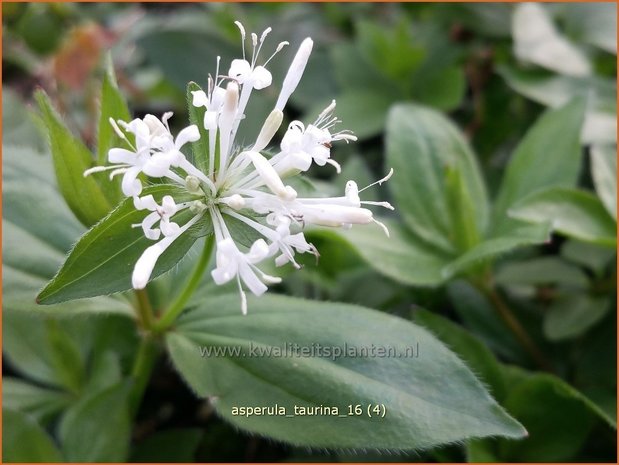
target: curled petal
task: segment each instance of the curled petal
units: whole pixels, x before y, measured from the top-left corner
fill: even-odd
[[[115,164],[119,163],[122,164],[134,164],[138,158],[135,153],[125,149],[119,148],[111,148],[108,153],[108,162]]]
[[[262,239],[257,239],[252,245],[248,253],[247,254],[247,258],[248,262],[254,264],[259,262],[266,258],[269,254],[269,248],[266,242]]]
[[[137,210],[142,210],[147,209],[151,211],[155,211],[158,206],[152,195],[149,195],[141,197],[134,197],[134,205]]]
[[[171,164],[171,157],[164,153],[156,153],[145,163],[142,169],[145,174],[152,177],[162,177],[166,175],[170,168]]]
[[[154,211],[145,217],[141,224],[144,234],[148,239],[154,240],[158,240],[161,233],[160,229],[153,228],[154,224],[160,220],[160,216],[158,212]]]
[[[197,91],[193,91],[191,92],[193,97],[192,101],[192,105],[196,107],[207,107],[209,102],[207,96],[205,92],[201,90]]]
[[[129,168],[124,174],[122,180],[121,187],[123,192],[125,196],[132,197],[137,196],[141,193],[142,189],[142,185],[140,181],[137,177],[141,171],[139,167],[134,167]]]
[[[251,79],[251,83],[254,89],[259,90],[263,89],[271,85],[272,81],[272,75],[267,69],[262,66],[257,66],[252,73],[250,79]]]
[[[236,80],[242,85],[249,76],[250,76],[251,72],[251,67],[250,63],[246,60],[240,59],[236,59],[232,61],[228,74],[230,77]]]
[[[214,111],[218,111],[222,107],[226,93],[226,91],[223,87],[215,86],[212,92],[211,97],[211,103],[208,109]]]
[[[188,142],[194,142],[200,139],[200,135],[198,127],[195,125],[190,125],[179,132],[176,138],[175,143],[175,147],[178,151],[184,145]]]
[[[150,130],[150,136],[163,136],[169,134],[169,130],[166,127],[158,118],[151,114],[147,114],[144,118],[144,122]]]
[[[242,264],[239,268],[239,276],[243,282],[247,287],[254,295],[259,296],[265,293],[269,289],[258,277],[254,271],[250,266],[246,264]]]
[[[173,215],[177,212],[177,206],[174,200],[170,195],[167,195],[163,197],[162,202],[162,207],[163,213],[169,217]]]
[[[164,236],[174,236],[178,234],[179,234],[180,228],[180,227],[177,223],[171,222],[166,219],[162,219],[160,223],[161,232],[162,232]]]

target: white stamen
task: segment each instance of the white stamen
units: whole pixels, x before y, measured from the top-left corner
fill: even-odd
[[[96,166],[91,168],[84,171],[83,176],[86,177],[90,175],[91,174],[108,170],[116,168],[116,166]]]
[[[114,170],[110,173],[109,178],[111,181],[117,175],[122,174],[126,172],[128,168],[119,168]],[[115,167],[114,165],[113,167]],[[112,168],[111,166],[110,168]]]
[[[390,235],[388,228],[386,226],[386,225],[379,221],[374,218],[372,218],[372,221],[382,228],[384,232],[389,239]]]
[[[393,168],[391,168],[389,172],[386,176],[379,180],[359,190],[359,192],[361,192],[377,184],[380,185],[384,182],[388,181],[392,176],[394,172]]]
[[[235,21],[234,23],[238,28],[240,30],[242,42],[242,49],[243,59],[245,59],[245,48],[246,32],[243,26],[239,21]],[[219,63],[219,56],[218,58],[218,65]]]
[[[266,66],[285,46],[289,45],[289,42],[285,41],[279,43],[275,51],[265,62],[263,66]]]
[[[118,137],[124,140],[126,140],[126,135],[123,133],[114,119],[110,117],[109,120],[108,120],[112,127],[114,131],[117,135]]]
[[[335,167],[337,175],[341,173],[341,165],[332,159],[331,160],[330,158],[326,160],[326,164],[327,163]]]
[[[236,115],[239,95],[239,88],[236,82],[229,82],[226,89],[224,103],[219,120],[220,136],[220,174],[224,173],[227,162],[228,152],[233,141],[231,139],[231,133]]]
[[[386,208],[390,210],[395,210],[393,206],[388,202],[384,201],[362,201],[359,203],[364,204],[378,206]]]

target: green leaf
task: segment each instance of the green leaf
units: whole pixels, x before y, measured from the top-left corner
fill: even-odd
[[[137,43],[149,62],[155,64],[172,83],[179,89],[184,92],[189,81],[200,79],[206,79],[209,73],[214,74],[217,56],[222,56],[221,63],[227,63],[238,56],[238,46],[236,41],[232,43],[222,39],[215,31],[215,27],[209,27],[205,29],[203,20],[200,30],[192,30],[188,28],[182,28],[175,24],[156,27],[140,37]],[[208,21],[208,16],[202,19]]]
[[[488,204],[485,187],[474,155],[459,130],[439,113],[430,109],[410,104],[402,104],[394,107],[389,114],[387,128],[387,165],[394,168],[394,175],[389,184],[399,211],[410,229],[425,241],[449,252],[455,252],[463,221],[469,223],[468,229],[476,231],[478,236],[485,230],[488,217]],[[466,210],[474,206],[473,216],[465,219],[461,212]]]
[[[57,373],[52,368],[49,358],[46,329],[43,323],[43,316],[39,314],[10,311],[4,310],[3,315],[4,334],[3,341],[3,353],[10,365],[19,372],[29,378],[43,383],[58,386],[62,385]]]
[[[50,184],[38,183],[33,180],[24,180],[20,182],[15,179],[11,179],[3,182],[3,193],[4,207],[2,212],[3,218],[29,233],[63,254],[71,247],[77,237],[83,233],[84,229],[70,212],[56,188]]]
[[[100,110],[99,116],[97,146],[97,156],[98,164],[106,164],[108,152],[110,148],[122,146],[125,142],[117,136],[109,121],[110,117],[114,120],[122,120],[128,122],[131,120],[131,114],[126,101],[117,84],[113,62],[110,54],[106,56],[105,72],[102,80]]]
[[[29,108],[27,108],[21,97],[13,90],[8,86],[3,86],[2,91],[3,96],[2,103],[2,120],[3,134],[2,141],[3,145],[18,146],[25,146],[38,152],[44,152],[47,145],[36,125],[34,112]],[[6,153],[3,147],[3,177],[4,175],[4,164],[6,160]]]
[[[516,203],[532,193],[543,189],[557,186],[568,187],[575,185],[580,167],[581,153],[579,135],[584,113],[584,100],[577,99],[560,108],[547,111],[527,133],[516,149],[506,170],[494,208],[493,234],[497,235],[508,231],[513,228],[515,222],[506,216],[506,212]]]
[[[610,309],[610,301],[608,297],[595,297],[584,294],[573,294],[564,294],[552,304],[544,318],[544,332],[548,339],[555,341],[575,338],[581,335],[597,323],[607,314]]]
[[[441,316],[425,310],[416,310],[414,314],[414,320],[429,330],[440,340],[456,353],[489,389],[492,395],[500,401],[504,398],[506,389],[505,384],[499,363],[487,346],[460,326]]]
[[[249,315],[241,315],[238,294],[213,299],[181,316],[175,330],[167,335],[166,341],[174,364],[192,388],[201,396],[212,396],[216,410],[224,418],[240,428],[291,443],[317,447],[403,449],[423,448],[473,437],[495,436],[522,437],[525,433],[521,426],[503,412],[475,377],[457,357],[428,332],[402,319],[356,306],[273,296],[249,299]],[[288,414],[294,414],[294,405],[306,407],[330,406],[338,408],[338,414],[347,415],[350,405],[360,404],[365,412],[369,404],[384,404],[386,411],[384,418],[361,416],[332,417],[323,415],[311,416],[245,416],[233,414],[233,408],[244,406],[275,406],[283,406]],[[335,347],[347,350],[347,357],[290,356],[281,351],[297,343],[302,353],[316,346],[329,347],[332,356]],[[350,348],[369,347],[373,345],[404,355],[419,346],[419,357],[350,356]],[[201,356],[201,350],[224,350],[226,355]],[[270,356],[252,354],[252,350],[272,351]]]
[[[50,146],[53,157],[55,171],[61,193],[69,206],[78,219],[86,226],[91,226],[101,219],[111,210],[112,206],[96,180],[92,177],[83,177],[83,172],[93,165],[93,156],[81,140],[72,135],[52,106],[46,94],[42,91],[36,91],[35,96],[47,127]]]
[[[3,305],[4,309],[55,313],[100,312],[132,314],[132,310],[128,303],[114,298],[103,297],[61,306],[51,306],[43,310],[40,306],[36,305],[35,297],[48,280],[54,275],[64,260],[66,252],[84,230],[67,207],[55,186],[51,166],[46,163],[50,159],[26,149],[16,150],[12,149],[5,152],[3,193],[5,202],[3,210]],[[34,179],[24,179],[30,168],[35,166],[41,170]]]
[[[129,447],[131,428],[127,400],[128,389],[126,384],[119,384],[100,392],[92,393],[84,397],[67,412],[60,425],[59,433],[63,451],[68,461],[77,462],[124,462],[127,457]]]
[[[197,126],[200,134],[199,140],[191,143],[193,155],[193,161],[196,167],[203,172],[207,173],[209,169],[209,133],[204,127],[204,115],[207,110],[203,107],[195,107],[193,104],[193,96],[192,92],[202,90],[200,86],[194,82],[189,82],[187,85],[186,97],[187,95],[187,104],[190,123]],[[217,160],[215,160],[215,166],[217,166]]]
[[[512,19],[512,32],[514,43],[514,51],[518,60],[530,64],[534,64],[562,74],[578,76],[587,76],[591,74],[591,64],[589,58],[582,50],[567,39],[555,26],[550,12],[545,5],[538,3],[527,4],[523,3],[515,5],[514,13]]]
[[[615,252],[608,248],[575,240],[569,240],[561,247],[561,256],[567,260],[576,264],[581,265],[591,270],[597,276],[602,276],[608,265],[615,256]]]
[[[106,315],[99,318],[85,312],[65,317],[51,316],[42,312],[23,312],[3,309],[3,320],[5,330],[3,348],[5,359],[12,368],[27,378],[32,379],[42,384],[60,387],[65,385],[63,375],[56,369],[59,360],[66,360],[59,355],[56,341],[51,341],[49,325],[57,325],[64,331],[52,336],[67,339],[59,344],[72,345],[71,349],[60,349],[61,355],[66,351],[72,352],[68,360],[74,359],[76,364],[89,360],[88,383],[95,381],[97,368],[97,359],[112,351],[132,364],[136,345],[135,322],[124,316]],[[64,369],[83,370],[83,367],[67,367],[65,362]],[[100,388],[106,381],[102,381],[96,386]],[[108,377],[114,373],[107,369]]]
[[[130,289],[133,266],[144,250],[154,242],[145,237],[142,230],[131,226],[142,221],[147,213],[135,209],[132,198],[128,198],[106,217],[80,238],[57,274],[39,294],[38,299],[39,304],[50,304],[75,299],[109,294]],[[197,238],[208,233],[207,217],[203,217],[202,221],[195,227],[180,236],[159,258],[152,274],[154,278],[169,270],[183,258]],[[176,201],[185,201],[187,195],[184,190],[170,185],[157,185],[146,188],[142,194],[153,196],[158,203],[164,195],[173,195]],[[181,226],[192,217],[191,212],[187,209],[173,217]]]
[[[608,213],[598,198],[591,193],[574,189],[560,188],[556,187],[533,194],[520,201],[509,211],[509,215],[515,218],[534,223],[550,222],[553,230],[572,238],[601,245],[616,247],[616,222]]]
[[[106,55],[105,71],[102,81],[100,100],[100,107],[98,123],[97,148],[97,164],[101,165],[105,165],[107,161],[108,151],[114,147],[126,147],[126,142],[117,135],[109,121],[111,117],[114,121],[121,120],[128,122],[131,120],[131,114],[126,101],[117,84],[112,59],[110,54]],[[109,202],[113,207],[121,201],[123,197],[120,185],[120,177],[114,180],[102,179],[101,187]]]
[[[38,386],[16,378],[8,377],[4,377],[3,382],[3,406],[8,409],[22,412],[28,414],[38,422],[43,424],[46,423],[71,403],[72,398],[68,393],[53,389]]]
[[[466,461],[469,463],[495,463],[500,462],[495,453],[489,440],[485,439],[473,440],[467,442],[466,449]]]
[[[192,463],[196,461],[195,454],[201,440],[204,435],[204,430],[197,428],[180,428],[161,431],[156,432],[136,445],[131,457],[131,462],[146,463]]]
[[[562,380],[551,375],[528,372],[518,367],[503,365],[503,371],[506,382],[511,388],[506,404],[507,408],[524,423],[530,433],[529,437],[519,442],[483,439],[471,441],[467,453],[469,461],[486,462],[515,462],[540,461],[549,462],[572,461],[589,435],[596,416],[616,430],[616,404],[607,412],[593,403],[591,399],[573,388]],[[615,398],[615,388],[611,395]]]
[[[489,3],[485,4],[477,3],[454,3],[449,10],[456,18],[469,28],[482,36],[487,36],[491,38],[505,38],[510,36],[510,31],[511,19],[513,12],[513,6],[506,3]]]
[[[4,463],[15,463],[62,462],[62,456],[50,437],[34,420],[25,414],[3,407],[2,414],[3,425],[2,432],[2,459]]]
[[[36,296],[52,276],[44,277],[39,277],[4,264],[3,269],[3,309],[18,312],[52,315],[74,315],[78,313],[85,313],[94,314],[98,313],[119,314],[133,316],[134,310],[128,301],[119,296],[101,296],[85,300],[66,302],[59,304],[47,305],[43,307],[36,302]]]
[[[471,270],[475,267],[487,263],[489,260],[512,251],[519,248],[543,243],[549,241],[550,231],[550,227],[546,224],[539,225],[520,227],[511,231],[511,234],[507,234],[487,239],[470,249],[448,265],[441,271],[445,279],[451,278],[457,274],[466,272]]]
[[[340,88],[343,89],[351,88],[356,89],[374,89],[378,91],[382,89],[381,93],[389,95],[394,99],[401,98],[401,92],[393,86],[393,81],[380,72],[366,56],[360,51],[360,47],[355,44],[346,42],[341,42],[334,45],[330,50],[331,62],[333,63],[335,75]]]
[[[546,71],[514,68],[504,65],[500,65],[497,71],[515,91],[530,99],[546,106],[557,107],[564,105],[575,96],[585,97],[589,94],[593,94],[604,100],[611,99],[615,94],[613,82],[609,80],[560,75]]]
[[[507,409],[524,424],[529,432],[529,437],[519,442],[500,440],[499,448],[501,461],[510,462],[553,462],[568,461],[573,458],[583,445],[591,430],[597,414],[610,423],[610,419],[586,397],[559,379],[551,375],[539,374],[531,376],[515,386],[508,396],[505,403]]]
[[[402,20],[390,28],[386,28],[369,21],[360,21],[356,23],[359,50],[368,61],[372,63],[378,71],[397,83],[403,81],[420,63],[424,56],[425,50],[418,45],[413,45],[407,21]]]
[[[50,350],[49,353],[49,359],[58,379],[62,382],[63,386],[74,393],[79,393],[83,385],[85,376],[85,371],[84,362],[78,347],[64,329],[60,327],[58,322],[51,319],[47,321],[47,338]]]
[[[390,231],[390,237],[386,238],[383,231],[375,225],[355,226],[348,230],[343,230],[335,232],[324,230],[316,231],[311,233],[335,239],[340,238],[344,240],[371,266],[384,275],[404,284],[426,286],[436,286],[444,280],[440,270],[449,262],[449,258],[442,252],[412,236],[405,228],[395,221],[380,218]]]
[[[613,79],[598,77],[580,77],[560,75],[545,71],[517,69],[502,65],[498,67],[498,72],[515,91],[534,101],[550,107],[559,107],[567,103],[577,95],[587,100],[587,106],[580,136],[581,144],[600,143],[616,143],[616,86]]]
[[[336,115],[343,121],[343,127],[352,130],[360,140],[376,136],[384,129],[387,112],[391,104],[404,98],[402,91],[394,82],[372,64],[364,54],[359,51],[360,47],[354,44],[342,42],[330,47],[331,60],[339,86],[342,90],[337,99]],[[325,98],[319,102],[315,102],[308,114],[308,118],[312,119],[329,104],[329,100]],[[371,113],[365,110],[372,108]]]
[[[2,148],[3,156],[3,170],[2,177],[4,182],[9,181],[14,182],[16,181],[23,182],[27,179],[48,185],[52,187],[57,188],[55,177],[53,175],[53,169],[51,157],[46,153],[39,153],[32,147],[8,144],[3,144]]]
[[[98,350],[95,350],[91,357],[92,358],[89,369],[89,374],[85,391],[94,391],[98,389],[105,389],[121,381],[122,371],[118,355],[114,351],[110,350],[103,352]]]
[[[566,29],[571,36],[575,36],[581,41],[594,45],[610,53],[617,54],[617,44],[615,38],[617,34],[617,5],[613,3],[570,3],[565,5],[565,13]]]
[[[522,347],[500,317],[488,299],[468,282],[463,280],[456,280],[448,284],[447,291],[452,305],[464,327],[481,340],[503,359],[525,363],[527,359],[523,352]]]
[[[617,147],[608,145],[593,145],[591,148],[591,169],[596,191],[610,215],[617,221]]]
[[[497,284],[510,287],[531,286],[554,284],[558,284],[565,287],[582,290],[586,289],[589,284],[589,279],[586,273],[578,266],[572,265],[557,257],[553,256],[545,256],[526,260],[514,262],[509,262],[500,267],[494,276],[494,280]]]
[[[425,105],[428,105],[444,111],[452,110],[460,104],[465,94],[467,83],[465,73],[460,67],[453,66],[442,68],[431,74],[421,74],[421,69],[413,79],[414,83],[413,94],[415,101]]]

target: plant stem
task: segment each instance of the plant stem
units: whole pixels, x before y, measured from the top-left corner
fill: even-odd
[[[145,330],[150,331],[154,324],[154,316],[152,307],[147,293],[145,289],[144,289],[134,291],[138,302],[137,308],[138,318],[140,324]]]
[[[550,372],[554,372],[554,370],[542,352],[523,327],[496,289],[493,284],[483,284],[478,287],[487,297],[490,300],[500,316],[508,327],[512,332],[523,347],[539,367],[544,370]]]
[[[148,294],[145,289],[134,291],[137,299],[137,314],[139,326],[142,327],[140,344],[136,356],[132,370],[131,376],[133,383],[129,395],[129,406],[132,417],[136,414],[146,387],[152,372],[158,352],[158,345],[151,331],[155,322],[153,310]]]
[[[135,417],[141,402],[145,390],[149,380],[159,352],[159,346],[157,341],[152,334],[144,334],[141,340],[131,373],[132,382],[131,390],[129,394],[129,405],[131,416]]]
[[[168,328],[177,318],[183,310],[199,284],[203,274],[210,260],[214,244],[214,235],[212,234],[206,237],[202,253],[192,272],[190,277],[184,289],[181,291],[176,299],[164,313],[159,320],[155,324],[153,329],[157,332],[161,332]]]

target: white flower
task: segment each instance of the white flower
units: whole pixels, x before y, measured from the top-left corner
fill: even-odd
[[[207,91],[194,91],[192,104],[205,112],[202,123],[208,135],[208,169],[203,172],[190,163],[181,151],[182,145],[199,140],[200,132],[196,126],[190,126],[180,131],[176,139],[172,136],[167,122],[172,113],[166,113],[161,120],[151,115],[128,123],[111,121],[115,131],[132,149],[111,148],[108,158],[113,167],[94,167],[84,175],[112,168],[112,175],[123,173],[123,192],[134,199],[135,208],[150,211],[139,225],[147,238],[157,242],[146,249],[135,265],[132,280],[134,288],[140,289],[146,286],[152,275],[159,257],[173,242],[207,214],[212,222],[216,245],[216,265],[210,274],[217,285],[236,281],[241,297],[242,313],[248,312],[244,288],[256,295],[262,295],[270,284],[279,283],[282,279],[262,273],[258,265],[265,260],[273,258],[277,267],[289,263],[300,269],[295,257],[296,253],[309,253],[318,257],[318,250],[306,240],[302,229],[308,225],[349,228],[353,225],[376,223],[388,234],[386,227],[376,220],[366,205],[394,208],[386,202],[361,201],[356,183],[352,181],[347,182],[344,197],[300,198],[294,188],[285,182],[286,178],[308,170],[314,164],[321,166],[331,164],[340,172],[340,165],[330,157],[332,144],[339,141],[355,141],[356,137],[349,131],[332,131],[340,121],[333,115],[335,100],[310,124],[292,121],[279,144],[280,151],[270,158],[263,153],[282,125],[284,106],[299,83],[312,50],[313,42],[308,38],[302,42],[285,77],[275,106],[266,119],[254,143],[242,148],[235,146],[235,136],[252,91],[264,89],[272,84],[272,76],[265,66],[288,42],[281,42],[268,60],[258,65],[260,53],[271,29],[267,28],[261,35],[251,34],[252,52],[250,60],[245,55],[246,30],[237,22],[243,43],[243,57],[232,61],[227,76],[219,75],[219,56],[215,76],[209,77]],[[142,185],[137,176],[142,173],[150,177],[165,177],[172,183],[185,189],[189,201],[177,204],[171,195],[164,196],[159,205],[152,195],[141,196]],[[240,222],[259,237],[249,248],[239,245],[227,226],[230,221]],[[191,219],[181,226],[173,219],[181,210],[192,214]],[[131,145],[121,127],[135,136],[136,146]],[[377,184],[388,180],[392,171]]]
[[[182,183],[183,179],[170,168],[180,168],[188,174],[193,175],[213,188],[212,182],[200,171],[187,161],[180,149],[187,143],[198,141],[200,136],[197,126],[193,125],[187,127],[180,131],[176,139],[172,136],[167,121],[173,114],[169,112],[164,114],[161,121],[149,113],[142,119],[135,119],[129,123],[120,120],[117,122],[110,118],[110,123],[119,137],[127,143],[131,150],[120,148],[111,148],[108,153],[108,161],[113,165],[107,166],[97,166],[85,171],[84,176],[103,171],[111,170],[110,179],[119,174],[124,174],[121,186],[123,192],[126,196],[133,197],[139,196],[142,191],[142,183],[137,177],[142,173],[152,177],[166,177],[177,183]],[[130,143],[125,133],[120,129],[119,125],[135,136],[136,146]]]
[[[341,169],[339,164],[330,158],[330,149],[333,142],[341,140],[348,142],[357,140],[356,136],[346,130],[331,134],[330,128],[341,121],[332,115],[336,105],[335,99],[319,116],[315,122],[305,127],[301,121],[293,121],[290,125],[281,142],[281,152],[277,157],[275,167],[278,173],[285,175],[291,171],[306,171],[310,168],[312,161],[321,167],[328,163],[334,166],[339,174]]]

